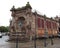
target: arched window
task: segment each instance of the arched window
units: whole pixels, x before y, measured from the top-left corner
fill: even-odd
[[[37,20],[38,28],[42,27],[41,26],[41,22],[39,21],[42,19],[38,18]]]
[[[39,28],[44,28],[44,20],[39,18],[37,19],[38,27]]]
[[[25,18],[23,17],[21,17],[18,19],[18,23],[20,27],[24,24]]]

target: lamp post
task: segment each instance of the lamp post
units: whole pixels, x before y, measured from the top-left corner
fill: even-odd
[[[51,35],[51,45],[55,44],[53,42],[53,35]]]
[[[34,38],[34,48],[36,48],[36,29],[37,21],[36,23],[37,17],[36,16],[37,12],[35,10],[35,31],[34,35],[35,33]]]
[[[18,48],[18,35],[16,31],[16,48]]]
[[[47,45],[46,40],[48,38],[48,34],[46,30],[45,29],[45,33],[44,42],[44,47],[48,46]]]
[[[44,23],[44,27],[45,31],[44,36],[44,47],[48,46],[47,45],[46,40],[48,36],[48,33],[46,23],[46,16],[44,14],[44,21],[45,19]]]
[[[51,34],[51,45],[55,44],[53,43],[53,34]],[[54,28],[52,27],[52,23],[51,23],[51,27],[52,29],[51,30],[53,31],[52,29]],[[52,32],[53,33],[53,32]]]
[[[16,30],[16,48],[18,48],[18,44],[19,38],[18,40],[19,35],[19,33],[18,35]],[[22,22],[21,21],[18,25],[21,27],[22,26]]]

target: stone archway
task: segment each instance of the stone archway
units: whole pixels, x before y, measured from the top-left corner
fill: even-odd
[[[18,24],[20,31],[20,39],[23,40],[27,40],[28,39],[27,32],[26,23],[27,25],[26,20],[24,17],[19,17],[18,20]]]
[[[24,28],[26,28],[25,25],[25,18],[23,17],[19,17],[18,20],[18,24],[22,32],[25,31],[27,30]]]

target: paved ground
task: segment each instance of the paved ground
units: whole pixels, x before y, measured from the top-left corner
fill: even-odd
[[[47,39],[47,47],[44,47],[44,40],[37,40],[36,42],[37,48],[60,48],[60,39],[58,38],[54,38],[53,41],[54,45],[51,45],[51,39]],[[9,38],[6,36],[2,37],[4,38],[0,38],[0,48],[16,48],[16,43],[12,42],[7,42],[5,41]],[[31,42],[19,43],[18,46],[20,48],[34,48],[34,41],[29,41]]]

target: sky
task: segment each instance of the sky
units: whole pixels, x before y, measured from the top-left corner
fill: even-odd
[[[55,17],[57,14],[60,18],[60,0],[0,0],[0,26],[9,26],[10,22],[9,23],[10,19],[12,19],[10,10],[14,4],[15,8],[21,7],[26,5],[27,2],[29,2],[32,7],[32,10],[37,10],[40,14],[44,14],[48,17]]]

